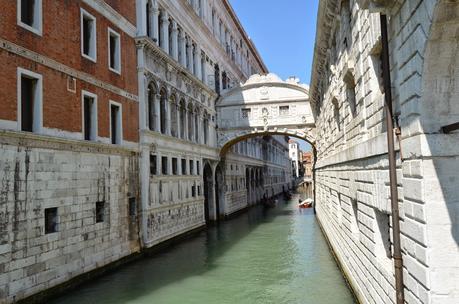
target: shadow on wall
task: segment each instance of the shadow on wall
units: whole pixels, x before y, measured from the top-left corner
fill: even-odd
[[[450,226],[452,238],[459,244],[459,142],[459,130],[444,135],[440,130],[444,126],[459,122],[459,2],[440,0],[437,4],[424,58],[423,74],[420,111],[421,115],[420,120],[421,126],[427,138],[427,150],[423,151],[422,144],[416,148],[421,150],[419,156],[423,157],[424,171],[420,173],[424,176],[425,198],[428,210],[427,224],[435,226],[433,231],[434,235],[428,235],[429,241],[440,242],[434,247],[443,248],[450,254],[452,249],[457,255],[457,248],[448,248],[444,235],[444,228]]]

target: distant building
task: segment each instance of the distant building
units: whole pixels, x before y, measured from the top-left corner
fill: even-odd
[[[309,179],[312,178],[313,157],[312,151],[302,152],[302,169],[304,174],[303,175],[304,177]]]
[[[298,142],[294,140],[290,139],[289,142],[289,157],[291,161],[292,167],[292,173],[294,177],[300,177],[300,163],[301,165],[300,158],[300,151]]]

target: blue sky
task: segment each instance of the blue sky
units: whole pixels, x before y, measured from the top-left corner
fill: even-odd
[[[284,0],[280,1],[268,0],[229,0],[237,14],[247,33],[255,44],[270,72],[276,73],[284,80],[290,76],[295,76],[299,77],[301,82],[309,84],[315,39],[316,19],[318,7],[318,0]],[[306,148],[306,142],[302,142],[302,149]]]

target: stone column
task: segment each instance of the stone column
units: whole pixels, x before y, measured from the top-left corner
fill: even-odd
[[[172,56],[177,62],[178,60],[178,30],[177,23],[174,19],[172,22]]]
[[[160,31],[161,29],[161,38],[160,45],[163,50],[168,54],[169,54],[169,16],[167,12],[168,11],[162,11],[161,22]]]
[[[155,6],[156,6],[153,10],[153,18],[152,16],[153,31],[152,33],[153,37],[152,37],[156,42],[156,43],[159,47],[159,9],[157,5],[157,3],[158,2],[154,1],[156,3]]]
[[[192,41],[188,36],[187,39],[187,67],[190,72],[193,73],[193,48]]]
[[[196,77],[201,80],[202,78],[201,60],[202,57],[201,52],[201,48],[198,46],[196,46],[196,53],[194,57],[195,61],[195,69],[196,67],[195,73]]]
[[[180,64],[184,67],[186,67],[186,58],[187,54],[186,51],[186,42],[185,33],[183,29],[181,29],[179,33],[179,44],[181,56],[180,59]]]
[[[178,100],[177,102],[175,111],[177,111],[176,118],[177,116],[177,124],[176,128],[177,132],[177,138],[181,138],[181,114],[180,101]]]
[[[156,93],[154,102],[155,110],[155,131],[160,132],[161,132],[161,116],[160,105],[161,95]]]
[[[166,135],[171,136],[171,105],[170,100],[167,100],[166,103]]]
[[[189,117],[187,105],[185,105],[185,114],[184,131],[184,138],[182,139],[188,140],[188,121]]]

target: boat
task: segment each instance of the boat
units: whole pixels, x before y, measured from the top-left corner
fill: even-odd
[[[298,207],[301,208],[312,208],[313,204],[313,200],[310,198],[309,198],[305,200],[304,201],[299,203]]]

